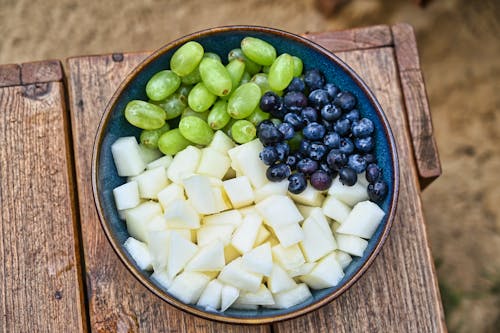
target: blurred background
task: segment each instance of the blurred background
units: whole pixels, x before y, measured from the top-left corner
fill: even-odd
[[[427,86],[436,137],[442,161],[443,175],[423,192],[424,209],[431,246],[437,269],[449,332],[500,332],[500,78],[500,0],[430,0],[424,8],[417,6],[418,0],[349,0],[326,16],[327,10],[318,10],[314,0],[251,0],[241,1],[207,0],[78,1],[64,0],[0,0],[0,64],[24,62],[51,58],[62,59],[70,56],[127,51],[153,50],[168,42],[185,34],[209,27],[232,24],[253,24],[274,27],[297,33],[349,28],[376,24],[411,23],[416,31],[423,71]]]

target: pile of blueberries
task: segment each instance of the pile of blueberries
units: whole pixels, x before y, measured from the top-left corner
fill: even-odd
[[[381,170],[376,163],[376,159],[373,153],[375,144],[373,122],[366,118],[361,118],[360,113],[356,108],[357,100],[353,94],[347,91],[342,91],[334,84],[325,82],[323,74],[318,69],[312,69],[305,72],[304,77],[295,77],[286,89],[283,98],[270,91],[261,96],[260,108],[271,115],[272,119],[263,121],[258,125],[257,134],[264,147],[260,155],[261,160],[269,166],[265,175],[271,181],[289,180],[289,192],[297,194],[305,190],[308,178],[313,187],[321,191],[328,189],[337,173],[342,184],[352,187],[357,181],[357,175],[365,172],[369,184],[367,192],[371,201],[380,202],[387,196],[388,186],[381,178]]]

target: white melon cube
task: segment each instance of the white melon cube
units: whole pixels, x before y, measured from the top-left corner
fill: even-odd
[[[233,207],[237,208],[246,206],[254,202],[254,195],[253,190],[250,184],[248,177],[244,176],[224,181],[223,184],[224,189]]]
[[[161,214],[159,215],[157,215],[151,219],[148,223],[147,228],[148,233],[152,231],[164,230],[168,229],[167,224],[165,217]]]
[[[201,294],[208,284],[210,280],[205,274],[196,272],[183,272],[175,278],[172,284],[168,289],[168,292],[181,301],[187,304],[195,304],[198,300]]]
[[[238,298],[240,294],[239,290],[233,286],[229,285],[224,285],[222,289],[221,296],[221,306],[220,311],[223,312],[231,306]]]
[[[177,199],[170,203],[165,211],[165,217],[169,228],[195,229],[200,227],[200,219],[198,214],[196,211],[187,201]]]
[[[147,246],[145,243],[139,241],[132,237],[130,237],[124,242],[124,247],[141,270],[152,270],[152,258]]]
[[[271,247],[269,241],[244,254],[242,258],[242,262],[246,269],[253,272],[266,276],[270,276],[273,266],[273,261]]]
[[[185,268],[186,271],[219,271],[225,266],[224,249],[223,243],[217,240],[200,248],[199,246],[197,253],[193,257],[187,264]]]
[[[267,287],[262,283],[259,288],[256,292],[248,292],[242,291],[239,296],[237,300],[239,304],[258,305],[271,305],[275,304],[274,299],[271,293]]]
[[[291,289],[277,293],[273,295],[276,304],[267,307],[273,308],[284,309],[294,306],[305,301],[312,296],[309,289],[306,284],[302,283]]]
[[[241,290],[247,291],[254,292],[258,290],[262,280],[262,275],[251,272],[244,268],[242,262],[242,258],[237,258],[229,263],[224,267],[219,275],[218,279],[223,282],[227,284],[231,285]]]
[[[300,246],[305,257],[308,262],[314,262],[336,249],[337,245],[331,231],[326,232],[312,216],[311,216],[305,220],[302,227],[304,234],[304,239],[300,242]]]
[[[347,218],[351,210],[349,206],[332,196],[327,196],[324,202],[322,207],[324,215],[329,217],[342,224]]]
[[[189,241],[194,243],[194,240],[192,236],[192,231],[194,230],[186,229],[178,229],[174,228],[172,229],[166,229],[170,232],[174,232],[174,231],[180,235],[183,238]]]
[[[140,201],[138,185],[136,181],[131,181],[117,187],[113,189],[113,193],[116,206],[118,210],[123,210],[133,208],[139,205]]]
[[[220,130],[219,130],[214,133],[214,135],[211,143],[207,146],[213,149],[217,150],[222,153],[227,154],[228,150],[236,146],[233,140],[222,131]]]
[[[224,252],[225,262],[228,263],[232,262],[234,260],[239,257],[240,257],[240,253],[230,244],[228,244],[228,245],[224,247]]]
[[[183,179],[183,183],[186,194],[191,204],[199,214],[211,214],[218,213],[216,202],[213,190],[211,186],[210,181],[208,177],[203,175],[194,175],[187,178]]]
[[[366,174],[367,173],[363,172],[357,175],[358,183],[366,188],[368,187],[369,183],[367,179],[366,178]]]
[[[280,265],[274,264],[270,275],[268,278],[267,283],[269,290],[273,293],[277,293],[282,291],[289,290],[297,286],[297,284],[294,279],[290,277],[287,273]]]
[[[228,224],[233,226],[236,227],[242,223],[242,216],[238,210],[230,210],[223,212],[204,217],[202,222],[206,225],[221,225]]]
[[[314,188],[308,183],[305,190],[302,192],[298,194],[289,193],[289,194],[293,201],[300,204],[311,206],[321,206],[324,199],[324,197],[322,193]]]
[[[149,148],[140,143],[139,146],[141,157],[146,165],[151,162],[157,159],[163,155],[158,149],[155,149]]]
[[[215,200],[217,211],[221,212],[232,208],[231,204],[229,199],[225,193],[222,187],[212,187],[212,189]]]
[[[265,242],[269,237],[271,234],[262,224],[257,234],[256,241],[255,239],[254,247],[258,246]]]
[[[282,180],[284,181],[276,182],[269,182],[263,186],[255,190],[255,202],[258,202],[272,195],[287,195],[289,181],[287,180]]]
[[[171,183],[157,194],[158,200],[162,207],[163,207],[164,211],[172,201],[179,200],[185,200],[184,190],[182,186],[178,184],[174,183]]]
[[[317,264],[309,274],[304,275],[300,277],[300,280],[306,283],[310,288],[315,289],[320,289],[332,287],[337,285],[342,279],[344,277],[344,273],[342,268],[335,258],[335,254],[333,253],[318,262]]]
[[[243,220],[243,221],[237,228],[234,232],[232,238],[231,243],[233,247],[243,254],[251,250],[254,244],[261,225],[262,225],[262,218],[257,214],[248,214]]]
[[[299,222],[303,220],[303,218],[293,201],[287,196],[280,195],[273,195],[263,200],[255,205],[257,210],[267,224],[274,228],[282,226]]]
[[[330,224],[327,219],[325,215],[323,214],[323,210],[319,207],[315,207],[311,210],[310,217],[314,218],[314,219],[323,230],[326,234],[332,234]],[[333,234],[332,237],[333,239]]]
[[[165,169],[162,167],[157,167],[157,168],[145,171],[135,178],[138,184],[140,197],[146,199],[158,199],[158,193],[166,187],[169,183],[166,173]]]
[[[241,208],[238,208],[238,210],[243,217],[249,214],[258,214],[258,212],[253,204],[249,206]]]
[[[128,233],[133,237],[143,242],[147,242],[148,223],[156,216],[162,213],[161,206],[157,203],[153,201],[147,201],[134,208],[126,210],[126,222]]]
[[[272,247],[273,258],[275,262],[281,265],[285,270],[289,270],[301,265],[306,262],[301,250],[300,249],[298,243],[288,247],[284,247],[280,244]]]
[[[298,223],[291,224],[285,225],[273,228],[275,234],[283,247],[288,247],[298,243],[304,239],[304,234],[302,229]]]
[[[196,168],[197,169],[201,155],[201,150],[193,146],[188,146],[183,150],[177,153],[174,158],[167,171],[167,176],[172,182],[180,184],[184,178],[188,177],[195,173]]]
[[[173,159],[174,158],[170,155],[166,155],[154,160],[147,164],[146,169],[154,169],[158,167],[162,167],[166,169],[164,170],[167,170],[171,163]]]
[[[357,203],[361,201],[368,200],[367,187],[361,184],[359,181],[355,184],[351,186],[344,185],[340,182],[339,177],[336,177],[328,191],[328,194],[334,197],[343,202],[349,206],[353,206]]]
[[[230,243],[232,238],[232,234],[235,228],[232,224],[223,224],[221,225],[203,225],[198,229],[196,230],[197,238],[197,242],[199,246],[203,246],[213,242],[219,239],[225,247]]]
[[[257,305],[243,304],[238,302],[238,299],[229,307],[233,309],[248,310],[257,310],[259,306]]]
[[[166,230],[160,230],[156,231],[150,231],[148,234],[148,248],[152,258],[152,264],[155,271],[160,271],[166,269],[168,257],[168,248],[170,237],[170,231]]]
[[[259,188],[268,182],[266,175],[267,166],[260,160],[259,155],[264,148],[258,138],[254,140],[227,151],[230,157],[237,167],[235,168],[236,172],[241,171],[243,175],[247,176],[250,180],[254,188]]]
[[[167,272],[170,279],[174,278],[185,266],[189,261],[196,253],[198,251],[198,247],[193,243],[186,239],[176,232],[172,231],[170,235],[170,238],[168,246],[168,251]]]
[[[335,236],[337,243],[339,249],[349,254],[361,257],[368,244],[367,241],[357,236],[341,234],[336,234]]]
[[[129,209],[126,209],[122,210],[117,210],[119,218],[122,220],[125,220],[126,218],[126,211]]]
[[[318,209],[318,207],[308,206],[309,205],[296,204],[297,207],[302,216],[305,218],[309,217],[312,210],[314,209]]]
[[[313,263],[307,262],[293,269],[289,270],[286,271],[287,274],[292,278],[307,274],[311,272],[314,267],[315,267],[316,263]]]
[[[231,161],[227,154],[219,151],[215,149],[207,147],[207,148],[202,149],[201,157],[196,173],[211,176],[220,179],[222,179],[231,165]]]
[[[203,291],[197,303],[197,305],[204,308],[208,310],[216,310],[220,308],[221,304],[221,297],[223,286],[223,284],[219,281],[215,279],[215,280],[210,281]]]
[[[162,288],[167,289],[170,287],[173,281],[174,280],[169,278],[167,273],[166,270],[156,271],[156,269],[150,277],[153,281],[157,282]]]
[[[111,150],[114,161],[117,171],[118,175],[124,177],[131,176],[135,176],[141,173],[145,169],[146,165],[143,160],[141,156],[139,145],[135,137],[133,135],[128,137],[122,137],[116,140],[111,146]]]
[[[343,251],[339,250],[336,250],[334,251],[336,260],[338,261],[342,268],[343,269],[345,270],[348,265],[352,262],[352,257],[347,253]]]
[[[371,201],[364,201],[356,204],[347,218],[337,230],[338,233],[347,234],[358,236],[366,239],[370,239],[385,215],[385,213],[378,205]]]

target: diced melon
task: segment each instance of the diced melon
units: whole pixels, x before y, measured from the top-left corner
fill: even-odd
[[[221,179],[210,176],[205,176],[209,179],[211,187],[223,187],[223,181]]]
[[[314,207],[306,205],[298,204],[296,204],[296,205],[299,210],[299,211],[304,218],[310,217],[309,216],[312,210],[316,209],[319,207]]]
[[[297,284],[287,273],[280,265],[274,264],[270,276],[268,277],[267,284],[269,289],[272,293],[276,293],[294,288]]]
[[[287,247],[296,244],[304,239],[304,234],[302,229],[298,223],[291,224],[280,226],[273,229],[276,235],[282,246]]]
[[[139,145],[135,137],[133,135],[128,137],[122,137],[116,140],[111,146],[111,150],[114,161],[114,164],[117,170],[118,175],[123,177],[140,175],[139,174],[145,169],[146,165],[141,156]]]
[[[315,220],[325,233],[325,234],[329,234],[333,236],[331,230],[330,224],[327,219],[322,210],[320,207],[315,207],[311,210],[310,217],[311,217]]]
[[[213,148],[209,147],[202,149],[201,157],[196,173],[211,176],[219,179],[223,178],[230,166],[231,162],[230,158],[228,157],[226,153],[223,153]]]
[[[378,205],[371,201],[364,201],[356,204],[347,218],[336,231],[337,233],[348,234],[358,236],[366,239],[370,239],[385,215],[385,213]]]
[[[258,215],[258,212],[255,207],[255,205],[249,205],[251,206],[242,207],[244,208],[239,208],[238,210],[242,216],[245,216],[252,213],[257,213]]]
[[[197,303],[197,305],[204,308],[208,310],[218,310],[221,305],[221,297],[223,285],[221,282],[216,279],[209,282],[203,291]]]
[[[173,228],[194,229],[199,228],[200,224],[200,219],[198,214],[196,211],[187,201],[177,199],[170,203],[165,211],[165,217],[169,228]]]
[[[151,162],[157,159],[163,155],[158,149],[150,148],[146,147],[141,143],[139,144],[139,148],[140,154],[142,159],[146,165]]]
[[[148,222],[147,229],[148,232],[153,231],[161,230],[165,230],[169,227],[167,227],[167,223],[165,218],[164,215],[160,214],[154,217]]]
[[[320,260],[310,273],[307,274],[300,277],[300,280],[306,283],[310,288],[315,289],[320,289],[332,287],[337,285],[341,281],[344,276],[344,273],[342,268],[335,258],[335,254],[333,253]]]
[[[168,292],[181,301],[187,304],[195,304],[198,300],[201,294],[208,284],[210,280],[205,274],[197,272],[183,272],[176,277],[171,285],[168,289]]]
[[[164,167],[166,171],[167,170],[171,163],[173,159],[174,158],[170,155],[166,155],[154,160],[147,164],[146,169],[154,169],[158,167]]]
[[[197,253],[191,259],[187,264],[185,268],[186,271],[216,271],[220,270],[224,267],[225,263],[224,252],[224,247],[222,243],[218,240],[201,247],[199,247]]]
[[[194,240],[192,236],[192,231],[194,230],[188,229],[183,229],[173,228],[169,228],[171,229],[166,229],[170,232],[176,231],[181,237],[189,241],[194,243]]]
[[[157,203],[153,201],[147,201],[134,208],[126,210],[126,222],[127,228],[129,235],[143,242],[147,242],[147,229],[149,221],[157,215],[162,214],[161,206]]]
[[[249,310],[257,310],[259,306],[257,305],[243,304],[238,302],[238,300],[237,300],[229,307],[232,309]]]
[[[297,243],[293,245],[288,247],[284,247],[280,244],[272,247],[273,257],[274,261],[281,265],[285,270],[289,270],[301,265],[305,262],[304,257]]]
[[[238,251],[230,244],[228,244],[228,245],[224,247],[224,255],[226,264],[229,263],[239,257],[240,255],[239,251]]]
[[[340,182],[339,177],[336,177],[328,191],[328,194],[336,198],[349,206],[353,206],[357,203],[361,201],[368,200],[367,187],[361,184],[359,181],[355,184],[351,186],[344,185]]]
[[[169,278],[167,273],[166,270],[164,270],[158,271],[156,269],[150,277],[152,280],[157,282],[162,288],[167,289],[172,285],[173,279]]]
[[[282,226],[299,222],[303,220],[302,216],[292,200],[288,196],[282,195],[273,195],[268,197],[255,205],[257,210],[267,224],[274,228]]]
[[[366,188],[368,187],[369,183],[367,179],[366,178],[366,174],[367,173],[363,172],[357,175],[358,183]]]
[[[221,296],[221,306],[220,311],[223,312],[231,306],[238,298],[240,294],[239,290],[233,286],[229,285],[224,285],[222,289]]]
[[[180,184],[184,178],[188,177],[195,173],[201,156],[201,150],[193,146],[188,146],[183,150],[177,153],[174,158],[167,171],[167,176],[172,182]]]
[[[258,232],[262,223],[262,218],[257,214],[248,214],[243,220],[243,221],[237,228],[234,232],[232,238],[231,243],[233,247],[243,254],[251,250],[254,244],[257,237]]]
[[[347,218],[351,210],[349,206],[332,196],[327,196],[324,202],[322,207],[324,215],[329,217],[342,224]]]
[[[273,265],[273,261],[271,247],[269,242],[267,242],[257,247],[256,247],[243,255],[242,262],[246,269],[252,272],[261,274],[268,277],[271,273]]]
[[[315,267],[316,263],[313,263],[307,262],[295,268],[286,271],[288,275],[292,278],[303,275],[307,274],[312,271],[313,268]]]
[[[254,188],[260,188],[268,182],[266,175],[267,166],[260,160],[259,154],[263,150],[263,146],[258,138],[254,140],[227,151],[232,160],[237,165],[236,172],[241,171],[243,175],[247,176],[250,180]]]
[[[258,246],[265,242],[269,237],[271,234],[266,228],[264,225],[261,225],[257,234],[256,241],[255,239],[254,247]]]
[[[213,149],[217,150],[222,153],[226,154],[231,148],[235,147],[235,144],[233,140],[222,131],[220,130],[219,130],[214,133],[214,135],[211,143],[207,146]]]
[[[305,220],[302,226],[304,234],[304,239],[300,242],[300,246],[305,257],[308,262],[314,262],[336,249],[337,245],[331,231],[329,230],[326,232],[314,218],[311,216]]]
[[[231,204],[229,199],[225,193],[222,187],[212,187],[213,193],[215,200],[216,206],[218,211],[221,212],[232,208]]]
[[[337,243],[339,249],[349,254],[361,257],[368,244],[367,241],[357,236],[351,235],[340,234],[336,234],[335,236]]]
[[[178,184],[174,183],[171,183],[161,191],[157,195],[159,202],[162,206],[164,210],[165,210],[172,201],[177,200],[185,200],[184,190],[182,186]]]
[[[166,230],[159,230],[155,231],[149,231],[148,236],[148,248],[150,252],[152,259],[152,264],[155,271],[159,271],[165,269],[167,264],[168,256],[168,245],[170,238],[170,231]]]
[[[275,301],[274,305],[267,306],[267,307],[274,308],[283,309],[291,307],[305,301],[312,296],[309,289],[305,283],[302,283],[291,289],[277,293],[273,295]]]
[[[233,286],[241,290],[247,291],[254,292],[258,290],[262,280],[262,275],[251,272],[245,269],[242,263],[242,258],[238,258],[227,264],[225,267],[224,267],[219,275],[218,279],[225,283]]]
[[[226,193],[233,207],[237,208],[246,206],[254,202],[254,195],[253,190],[250,184],[248,177],[243,176],[223,181],[223,186]]]
[[[238,301],[239,304],[258,305],[272,305],[275,303],[272,295],[268,288],[262,283],[259,288],[256,292],[248,292],[242,291],[239,296]]]
[[[177,233],[178,232],[173,231],[170,235],[170,239],[169,243],[168,252],[167,271],[169,278],[172,278],[183,269],[190,259],[197,253],[198,247],[193,243],[187,240]]]
[[[279,182],[269,182],[263,186],[255,190],[255,202],[258,202],[272,195],[287,195],[289,181],[285,179]]]
[[[342,268],[343,269],[345,269],[352,261],[352,257],[347,253],[343,251],[339,250],[335,250],[334,252],[336,260],[338,261]]]
[[[305,190],[302,192],[298,194],[289,193],[289,194],[293,201],[300,204],[312,206],[321,206],[322,203],[324,199],[324,197],[322,193],[314,188],[308,183]]]
[[[196,230],[197,236],[198,245],[203,246],[208,244],[216,240],[220,240],[225,247],[231,242],[232,234],[235,228],[235,226],[231,224],[222,224],[220,225],[203,225],[198,229]]]
[[[206,225],[221,225],[228,224],[233,226],[236,227],[242,223],[242,217],[239,211],[232,209],[234,210],[230,210],[216,214],[211,215],[203,217],[203,223]]]
[[[157,167],[157,168],[145,171],[135,178],[138,184],[140,197],[146,199],[158,199],[158,193],[166,187],[169,183],[166,174],[166,170],[162,167]]]
[[[118,210],[123,210],[133,208],[139,205],[140,201],[138,185],[136,181],[131,181],[117,187],[113,189],[113,193],[116,206]]]
[[[124,247],[141,270],[152,270],[152,258],[147,246],[145,243],[139,241],[133,237],[129,237],[124,243]]]
[[[216,202],[213,190],[210,184],[210,181],[208,177],[203,175],[194,175],[183,179],[183,183],[186,194],[191,204],[196,211],[201,214],[213,214],[219,212],[217,208]]]

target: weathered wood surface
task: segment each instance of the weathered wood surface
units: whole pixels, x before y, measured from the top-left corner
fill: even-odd
[[[28,64],[0,66],[0,99],[0,136],[3,140],[0,149],[0,332],[86,332],[86,318],[83,300],[82,286],[74,199],[68,125],[65,106],[65,93],[61,78],[50,74],[56,72],[62,73],[60,62],[40,62]],[[43,83],[21,85],[21,72],[25,68],[27,77]]]
[[[0,65],[0,87],[4,87],[37,83],[43,83],[57,81],[62,81],[63,75],[63,71],[59,60],[45,60],[47,61],[42,61],[19,64]]]
[[[91,185],[91,160],[92,148],[97,127],[107,102],[125,75],[147,55],[143,54],[114,55],[72,58],[68,60],[68,79],[76,170],[85,261],[90,323],[92,330],[100,332],[131,331],[150,332],[270,332],[270,326],[239,326],[216,323],[186,314],[167,304],[152,294],[130,274],[111,248],[101,228],[93,201]]]

